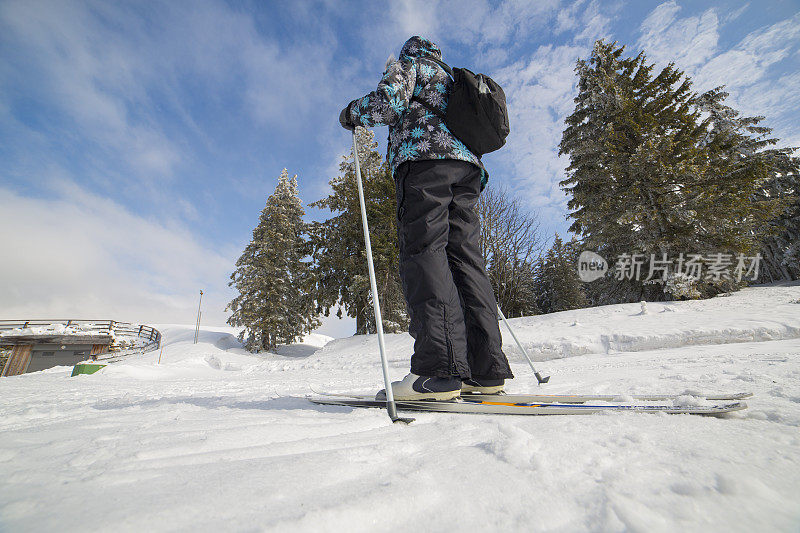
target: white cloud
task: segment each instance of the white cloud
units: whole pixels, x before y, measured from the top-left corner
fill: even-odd
[[[736,20],[750,7],[750,3],[747,3],[736,10],[726,15],[723,20],[724,24],[727,24]]]
[[[136,120],[131,110],[146,103],[144,87],[140,82],[144,70],[141,57],[132,50],[138,43],[117,39],[117,29],[111,24],[103,24],[91,7],[103,7],[69,3],[18,2],[0,4],[0,26],[15,43],[20,55],[35,66],[38,78],[37,97],[46,94],[50,104],[56,104],[60,112],[71,118],[83,136],[114,153],[117,159],[125,161],[144,175],[156,174],[161,177],[169,177],[182,156],[181,152],[151,120]],[[32,66],[26,64],[19,68],[26,69]]]
[[[100,184],[112,173],[118,190],[123,180],[138,193],[155,191],[164,180],[175,180],[197,159],[194,150],[218,150],[218,139],[194,121],[200,105],[243,116],[250,128],[279,128],[288,134],[300,135],[322,110],[331,124],[350,70],[345,65],[339,77],[331,75],[337,43],[333,32],[309,18],[305,23],[320,26],[313,41],[287,42],[258,29],[253,14],[216,0],[198,1],[189,9],[178,3],[141,4],[137,3],[12,1],[0,3],[0,27],[7,48],[18,52],[0,67],[0,100],[8,100],[21,89],[19,79],[31,82],[32,96],[53,109],[53,120],[47,126],[64,138],[83,142],[91,150],[81,159],[95,162],[95,183]],[[42,125],[17,125],[34,131]],[[193,102],[185,99],[190,85]],[[325,91],[308,90],[325,86]]]
[[[602,5],[596,1],[579,0],[553,14],[557,22],[554,33],[581,28],[569,44],[540,46],[529,54],[523,54],[523,59],[492,72],[493,76],[503,87],[507,97],[512,129],[505,149],[496,156],[489,156],[487,161],[495,157],[512,173],[504,178],[510,189],[521,197],[532,208],[538,211],[546,232],[564,231],[567,198],[557,183],[564,179],[568,159],[558,156],[558,147],[564,127],[564,120],[574,109],[575,64],[578,58],[587,57],[595,40],[608,37],[612,21],[622,5],[615,3]]]
[[[557,15],[556,20],[557,24],[553,32],[557,35],[569,31],[574,30],[579,27],[580,21],[578,14],[587,0],[577,0],[571,5],[560,10]]]
[[[574,37],[572,42],[592,45],[596,39],[608,38],[611,23],[616,12],[620,9],[620,5],[610,4],[605,4],[602,9],[600,4],[597,0],[593,0],[581,13],[579,19],[579,26],[584,29]]]
[[[0,4],[0,27],[4,49],[14,48],[20,54],[0,64],[0,111],[5,131],[15,131],[11,148],[20,166],[5,170],[4,178],[22,176],[35,192],[29,197],[0,186],[0,223],[4,229],[0,245],[9,254],[0,265],[0,278],[15,281],[0,288],[0,308],[6,317],[96,316],[144,322],[194,322],[198,289],[204,289],[204,322],[222,324],[227,318],[224,307],[234,294],[226,285],[240,249],[211,250],[177,220],[196,220],[209,215],[160,182],[180,174],[179,166],[193,158],[191,137],[201,140],[211,152],[215,149],[213,135],[194,122],[195,110],[185,101],[187,81],[197,88],[195,98],[238,97],[220,106],[263,126],[300,129],[299,119],[318,120],[319,109],[327,107],[321,132],[342,132],[335,122],[337,99],[351,69],[345,66],[339,79],[330,75],[336,43],[331,31],[319,31],[315,41],[279,49],[276,39],[257,30],[252,14],[215,1],[196,2],[190,10],[171,2],[151,5],[90,2],[78,3],[8,1]],[[10,111],[11,96],[23,89],[20,79],[34,80],[35,97],[67,131],[54,135],[56,120],[42,133],[38,125],[22,122]],[[81,163],[96,164],[93,190],[74,184],[87,178],[62,169],[70,166],[50,156],[63,137],[88,144],[94,152],[75,154]],[[160,220],[139,216],[97,190],[111,191],[123,197],[149,198],[159,203]],[[328,328],[348,329],[346,324],[328,321]]]
[[[730,96],[727,103],[747,115],[762,115],[767,118],[762,124],[775,129],[775,135],[790,142],[796,137],[796,124],[785,118],[798,108],[798,93],[795,76],[783,74],[775,68],[796,53],[800,47],[800,15],[754,30],[729,50],[719,50],[719,37],[722,30],[716,11],[711,9],[696,17],[679,18],[680,7],[673,1],[660,4],[645,20],[640,27],[641,35],[636,45],[645,51],[649,60],[654,60],[660,68],[670,61],[692,78],[695,90],[702,91],[724,84]],[[728,23],[742,16],[744,7],[722,18]]]
[[[496,73],[495,79],[504,87],[507,97],[512,129],[507,146],[498,157],[513,170],[512,189],[522,194],[530,206],[539,210],[544,223],[551,221],[558,226],[566,211],[566,197],[557,182],[563,179],[568,160],[557,155],[565,118],[573,109],[573,88],[576,81],[574,70],[576,60],[588,54],[587,47],[572,45],[539,47],[528,59],[505,68]]]
[[[674,61],[678,67],[684,70],[703,64],[716,53],[719,39],[719,21],[715,9],[710,9],[698,16],[683,18],[678,18],[680,8],[674,0],[660,5],[650,13],[640,26],[640,37],[636,44],[637,49],[644,49],[649,60],[664,64]]]
[[[71,183],[62,175],[52,176],[51,198],[32,198],[0,186],[0,228],[0,247],[3,259],[0,264],[0,316],[6,319],[72,318],[109,319],[142,323],[194,323],[200,288],[203,292],[203,324],[224,325],[229,315],[224,309],[235,293],[227,284],[239,251],[232,248],[222,251],[210,249],[175,221],[157,221],[138,216],[113,201]],[[355,320],[345,316],[342,320],[333,315],[321,318],[322,324],[315,332],[337,337],[351,336],[355,331]]]
[[[549,19],[556,14],[560,4],[560,0],[545,0],[533,2],[526,0],[509,0],[500,4],[488,12],[486,18],[471,17],[474,31],[480,32],[482,44],[487,46],[511,44],[548,26]],[[452,18],[453,25],[457,27],[460,22],[457,18]],[[457,0],[453,0],[452,8],[456,7]]]
[[[773,63],[788,56],[791,48],[795,48],[800,35],[800,13],[791,18],[753,32],[747,35],[737,47],[750,51],[766,61]]]
[[[647,16],[640,26],[640,30],[643,35],[652,35],[662,31],[665,28],[673,24],[677,18],[677,14],[681,11],[676,1],[670,0],[659,5]]]
[[[226,285],[234,260],[208,248],[174,222],[164,223],[139,217],[112,201],[81,188],[59,177],[49,199],[28,197],[0,187],[0,228],[0,247],[5,257],[0,263],[0,308],[5,318],[107,318],[124,321],[193,323],[196,310],[198,289],[204,289],[205,323],[223,324],[227,318],[222,309],[232,296]]]
[[[426,0],[399,0],[390,4],[391,17],[395,20],[399,30],[405,35],[428,35],[433,33],[439,23],[437,17],[435,4]]]
[[[384,59],[389,52],[397,54],[402,43],[412,35],[420,35],[429,38],[441,46],[447,60],[447,44],[465,44],[471,46],[473,54],[492,65],[494,61],[506,60],[508,49],[517,48],[526,38],[547,27],[559,8],[560,0],[542,0],[534,2],[527,0],[507,0],[498,3],[487,0],[444,0],[436,2],[417,0],[404,0],[397,2],[390,2],[389,9],[372,13],[377,18],[364,29],[364,40],[370,43],[370,48],[366,50],[371,63]]]
[[[796,72],[779,77],[774,80],[761,80],[743,89],[738,98],[741,102],[746,102],[747,107],[754,110],[793,109],[800,108],[800,72]]]
[[[737,45],[730,50],[721,53],[696,70],[697,85],[705,88],[726,84],[729,88],[744,88],[764,80],[770,77],[770,67],[787,58],[800,48],[800,14],[792,18],[751,32]],[[777,102],[779,98],[772,98]]]
[[[745,50],[733,49],[716,56],[703,65],[699,65],[693,77],[697,89],[706,90],[719,85],[738,86],[745,86],[753,84],[764,77],[766,73],[765,65],[759,63],[755,55]]]

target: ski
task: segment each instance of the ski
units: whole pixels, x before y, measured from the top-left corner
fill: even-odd
[[[687,397],[710,401],[737,401],[752,397],[754,393],[746,392],[728,394],[663,394],[633,395],[551,395],[529,394],[484,394],[462,393],[461,398],[467,399],[474,398],[496,399],[502,401],[514,403],[523,402],[552,402],[578,404],[597,401],[606,402],[629,402],[629,400],[650,402],[663,401],[669,401]]]
[[[627,402],[631,400],[648,402],[669,401],[687,397],[710,401],[735,401],[747,399],[754,395],[750,392],[727,394],[660,394],[638,395],[571,395],[551,394],[547,395],[506,393],[496,394],[462,393],[461,398],[465,400],[476,399],[484,399],[506,403],[557,403],[580,404],[588,402]],[[334,397],[366,400],[374,399],[374,395],[324,392],[317,391],[312,389],[314,393],[326,397]]]
[[[589,405],[582,403],[557,403],[513,402],[499,401],[499,399],[467,398],[449,401],[424,400],[418,401],[396,401],[397,410],[432,412],[487,414],[540,415],[572,415],[627,411],[651,413],[658,412],[674,414],[718,415],[747,408],[747,404],[739,401],[702,406],[663,405],[650,403],[634,404],[613,404]],[[371,399],[328,396],[329,397],[309,398],[311,402],[321,405],[343,406],[359,408],[386,408],[387,402]]]

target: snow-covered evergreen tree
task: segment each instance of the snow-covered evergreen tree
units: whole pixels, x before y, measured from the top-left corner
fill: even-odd
[[[556,234],[553,244],[544,256],[537,261],[534,282],[536,298],[536,305],[542,314],[581,308],[588,306],[588,301],[585,295],[584,286],[578,275],[577,266],[577,260],[578,254],[577,243],[574,239],[571,243],[564,243],[558,234]]]
[[[571,198],[569,202],[573,223],[570,230],[581,236],[585,248],[594,250],[612,261],[622,253],[673,257],[682,253],[755,253],[757,246],[756,230],[774,216],[776,206],[772,199],[755,199],[755,193],[769,179],[758,151],[768,139],[747,137],[764,133],[749,119],[743,119],[735,134],[724,128],[712,112],[712,104],[721,104],[725,94],[719,89],[699,97],[691,91],[691,80],[672,64],[653,77],[654,64],[647,64],[643,51],[635,57],[623,57],[624,46],[596,41],[590,60],[578,60],[576,71],[579,77],[575,111],[568,117],[559,152],[570,156],[567,178],[560,183]],[[663,283],[646,284],[641,280],[606,280],[592,284],[596,303],[666,298]],[[705,283],[705,294],[714,294],[713,283]],[[745,144],[749,150],[732,157]]]
[[[225,308],[233,312],[227,323],[233,326],[245,326],[239,337],[249,351],[273,350],[277,345],[291,343],[320,325],[310,288],[313,282],[311,264],[309,260],[310,245],[306,236],[306,225],[303,221],[304,211],[299,195],[296,176],[290,178],[285,168],[280,176],[274,193],[268,198],[250,242],[237,262],[229,284],[240,293]]]
[[[369,278],[353,159],[351,154],[343,158],[339,175],[330,181],[332,192],[328,197],[309,205],[326,209],[338,214],[323,222],[312,223],[316,279],[314,294],[319,304],[319,310],[327,316],[332,307],[340,306],[350,317],[356,318],[356,334],[374,333],[376,329]],[[393,178],[383,158],[378,152],[373,131],[357,127],[360,164],[378,289],[384,330],[388,332],[404,332],[408,326],[408,317],[399,276],[399,251],[397,241],[397,205]]]
[[[762,250],[767,258],[767,274],[777,275],[780,269],[784,277],[791,279],[791,269],[779,267],[792,242],[781,242],[783,233],[788,231],[790,237],[793,227],[793,205],[797,207],[798,179],[798,160],[791,157],[792,150],[769,148],[779,140],[769,137],[772,129],[759,125],[764,117],[744,117],[736,110],[724,104],[727,94],[721,86],[699,96],[696,100],[698,108],[709,115],[705,122],[707,126],[707,144],[711,157],[709,165],[717,177],[730,188],[743,187],[750,193],[748,219],[743,219],[740,214],[741,207],[731,207],[731,203],[742,198],[738,190],[727,202],[720,202],[713,211],[716,215],[714,222],[724,245],[754,254]],[[800,222],[795,222],[794,230]]]
[[[760,281],[800,280],[800,158],[791,157],[787,149],[772,159],[771,171],[772,175],[762,193],[768,197],[781,199],[781,211],[770,223],[762,240],[760,252],[763,259]]]
[[[734,109],[724,104],[727,95],[721,86],[699,96],[697,102],[700,109],[709,115],[709,145],[714,147],[716,166],[727,169],[728,173],[747,173],[760,177],[761,186],[756,188],[752,201],[767,213],[771,213],[769,223],[757,226],[754,233],[760,240],[759,252],[762,256],[760,281],[770,281],[800,279],[800,159],[792,156],[794,149],[788,148],[777,149],[768,147],[777,143],[777,139],[769,137],[772,129],[758,125],[765,117],[743,117]]]

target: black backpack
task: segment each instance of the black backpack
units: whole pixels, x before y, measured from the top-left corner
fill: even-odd
[[[483,74],[476,74],[465,68],[452,68],[438,59],[427,57],[440,65],[454,80],[445,115],[420,99],[420,103],[427,109],[443,117],[447,128],[473,153],[480,158],[484,154],[497,150],[503,146],[510,131],[509,121],[504,91],[494,80]]]

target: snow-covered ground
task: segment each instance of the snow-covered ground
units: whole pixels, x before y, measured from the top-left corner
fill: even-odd
[[[99,373],[70,378],[66,367],[0,380],[0,530],[5,531],[458,531],[799,531],[800,515],[800,285],[788,287],[759,287],[707,301],[661,304],[609,306],[510,321],[552,382],[540,388],[508,335],[504,344],[517,376],[508,386],[510,392],[585,393],[679,393],[689,391],[754,392],[747,410],[719,417],[624,413],[583,416],[522,417],[417,413],[411,426],[391,425],[384,411],[315,406],[303,398],[313,390],[375,391],[382,383],[375,336],[333,340],[318,336],[274,354],[249,355],[239,347],[230,328],[204,328],[196,345],[193,326],[163,325],[164,353],[154,352],[111,365]],[[386,336],[393,378],[405,375],[413,341],[406,335]]]

